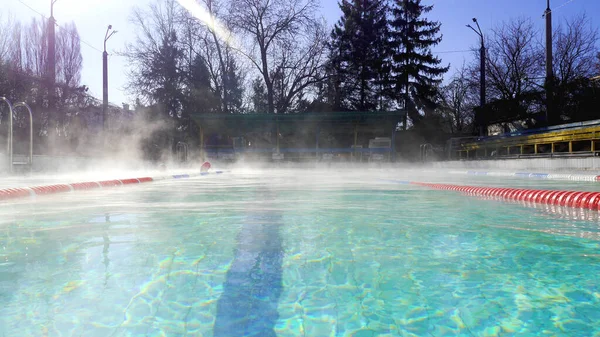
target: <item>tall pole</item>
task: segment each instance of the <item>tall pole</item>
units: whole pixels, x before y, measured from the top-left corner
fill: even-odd
[[[55,90],[56,72],[56,68],[55,31],[56,22],[53,13],[53,7],[57,0],[51,0],[51,10],[50,17],[48,21],[48,69],[47,73],[48,79],[48,106],[50,114],[52,117],[56,118],[55,109]],[[57,122],[55,119],[55,123]]]
[[[405,50],[406,54],[405,59],[405,93],[404,106],[405,112],[403,122],[403,130],[406,131],[407,129],[408,116],[408,112],[409,106],[408,107],[409,95],[409,81],[410,79],[408,71],[408,65],[409,59],[408,52],[409,54],[408,44],[404,42],[405,46]],[[408,40],[409,28],[408,2],[408,0],[404,0],[405,22],[405,36]]]
[[[103,66],[103,102],[102,111],[103,127],[103,131],[106,131],[107,127],[107,120],[108,98],[108,65],[107,58],[108,54],[106,50],[106,42],[111,36],[118,31],[114,31],[110,32],[112,25],[109,25],[106,32],[104,40],[104,49],[102,54]]]
[[[553,104],[554,96],[553,98],[554,86],[553,66],[552,43],[552,18],[550,6],[550,0],[547,0],[547,8],[544,14],[546,21],[546,105],[546,122],[550,124],[549,118],[554,118]]]
[[[484,113],[484,107],[486,103],[486,84],[485,86],[486,78],[486,56],[484,37],[483,33],[480,27],[476,18],[471,19],[477,25],[477,31],[471,24],[466,26],[470,28],[480,37],[480,109],[479,113],[482,114]],[[487,136],[487,126],[482,121],[479,126],[479,132],[480,136]]]
[[[102,107],[103,131],[107,131],[106,130],[107,125],[106,120],[108,104],[108,79],[107,58],[107,54],[106,50],[104,50],[102,55],[103,65],[103,103]]]
[[[476,19],[474,19],[478,29],[481,40],[480,55],[480,101],[481,113],[484,113],[484,107],[486,103],[486,87],[485,83],[486,81],[486,77],[485,46],[484,37],[479,25]],[[483,123],[480,130],[480,136],[487,136],[487,125]]]

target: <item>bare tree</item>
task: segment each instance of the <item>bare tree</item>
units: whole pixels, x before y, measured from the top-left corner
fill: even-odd
[[[9,46],[9,59],[12,67],[18,71],[22,70],[24,66],[24,58],[23,51],[24,47],[23,42],[23,31],[21,22],[14,22],[12,28]]]
[[[584,13],[570,20],[566,20],[564,26],[560,25],[556,28],[554,35],[554,71],[555,77],[558,83],[566,83],[578,78],[588,78],[593,76],[595,72],[594,68],[589,65],[595,64],[597,49],[597,44],[599,40],[598,29],[593,27],[589,19]]]
[[[5,18],[1,12],[0,15],[0,62],[7,62],[9,59],[11,48],[10,49],[12,33],[14,25],[12,17]]]
[[[58,82],[60,82],[67,87],[77,87],[80,83],[83,58],[81,54],[80,39],[77,29],[74,23],[68,23],[59,30],[57,34],[57,46],[56,50],[57,54],[57,66]]]
[[[594,85],[590,80],[596,74],[593,65],[596,60],[597,44],[599,40],[598,29],[592,26],[585,14],[581,14],[559,25],[554,33],[554,67],[555,83],[553,99],[554,109],[550,110],[549,119],[550,123],[559,123],[565,120],[583,120],[596,118],[594,111],[597,103]]]
[[[461,133],[465,132],[468,126],[472,124],[474,116],[473,111],[474,107],[478,105],[478,96],[477,89],[478,87],[470,78],[469,70],[464,63],[463,66],[454,73],[449,83],[441,88],[440,93],[440,97],[441,103],[440,108],[442,113],[449,121],[451,133]]]
[[[315,16],[319,0],[230,0],[230,22],[240,36],[239,42],[245,41],[247,45],[239,45],[237,49],[252,63],[263,79],[267,93],[267,104],[269,113],[287,113],[302,95],[307,88],[321,80],[320,75],[324,73],[320,71],[324,60],[326,35],[323,22]]]
[[[544,52],[539,33],[535,28],[531,20],[527,18],[516,18],[502,24],[494,29],[487,35],[486,66],[487,105],[480,111],[478,123],[487,124],[519,119],[527,119],[540,108],[544,79]],[[477,55],[470,66],[471,78],[474,83],[479,83],[479,73],[480,67],[478,51],[474,50]]]
[[[47,61],[48,52],[47,25],[47,20],[34,18],[28,27],[25,33],[25,67],[24,67],[27,72],[37,77],[44,78],[48,70]]]
[[[241,108],[241,83],[243,76],[243,70],[239,69],[236,56],[232,51],[231,43],[232,37],[231,30],[226,21],[227,17],[222,13],[225,8],[222,2],[215,0],[200,0],[199,2],[179,1],[183,8],[182,25],[182,41],[186,49],[186,62],[189,69],[194,63],[196,57],[202,57],[209,71],[211,87],[219,100],[219,111],[226,113],[238,112]],[[207,15],[199,15],[199,11]]]
[[[528,93],[539,89],[544,70],[543,55],[543,50],[537,40],[539,35],[530,19],[518,18],[504,23],[499,27],[493,30],[489,40],[486,58],[486,66],[489,74],[487,84],[492,97],[505,100],[520,100]]]

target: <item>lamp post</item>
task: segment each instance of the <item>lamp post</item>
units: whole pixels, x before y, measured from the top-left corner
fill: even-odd
[[[106,32],[104,40],[104,48],[102,56],[103,58],[103,105],[102,109],[103,125],[103,131],[106,131],[106,127],[107,125],[106,121],[107,117],[108,99],[108,70],[107,57],[108,55],[106,49],[106,43],[109,38],[118,31],[111,31],[113,25],[109,25]]]
[[[476,18],[471,19],[473,20],[477,27],[477,31],[472,25],[468,24],[466,26],[471,29],[479,36],[481,41],[480,52],[480,113],[483,113],[483,108],[486,102],[486,94],[485,79],[486,75],[485,64],[485,49],[484,36],[481,30]],[[485,132],[485,125],[480,125],[480,136],[484,136],[487,132]]]

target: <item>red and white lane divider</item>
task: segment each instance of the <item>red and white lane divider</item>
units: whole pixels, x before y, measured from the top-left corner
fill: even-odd
[[[589,173],[590,174],[582,173],[575,174],[565,173],[557,173],[535,172],[528,172],[520,171],[516,172],[498,171],[487,171],[467,170],[465,171],[450,171],[451,174],[460,174],[480,176],[501,177],[509,177],[524,178],[535,179],[558,180],[581,181],[600,181],[600,175]]]
[[[153,177],[144,177],[98,181],[84,182],[65,184],[56,184],[52,185],[17,188],[0,189],[0,201],[21,198],[77,191],[106,188],[151,182],[160,180],[188,178],[194,176],[207,175],[211,165],[208,161],[202,165],[199,173],[174,175]],[[223,171],[214,171],[215,174],[223,173]]]
[[[600,205],[600,192],[580,191],[546,190],[511,188],[501,188],[444,184],[416,182],[411,182],[411,184],[442,190],[451,190],[461,192],[468,195],[504,200],[519,201],[541,204],[598,210]]]

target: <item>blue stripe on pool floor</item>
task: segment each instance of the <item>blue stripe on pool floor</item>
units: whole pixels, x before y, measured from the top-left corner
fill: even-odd
[[[281,224],[280,215],[266,214],[250,217],[239,233],[237,247],[232,264],[227,273],[223,287],[224,291],[217,303],[217,313],[214,326],[214,337],[245,336],[258,336],[275,337],[274,327],[279,317],[277,308],[279,299],[282,292],[282,264],[283,256],[282,241],[279,230]]]

